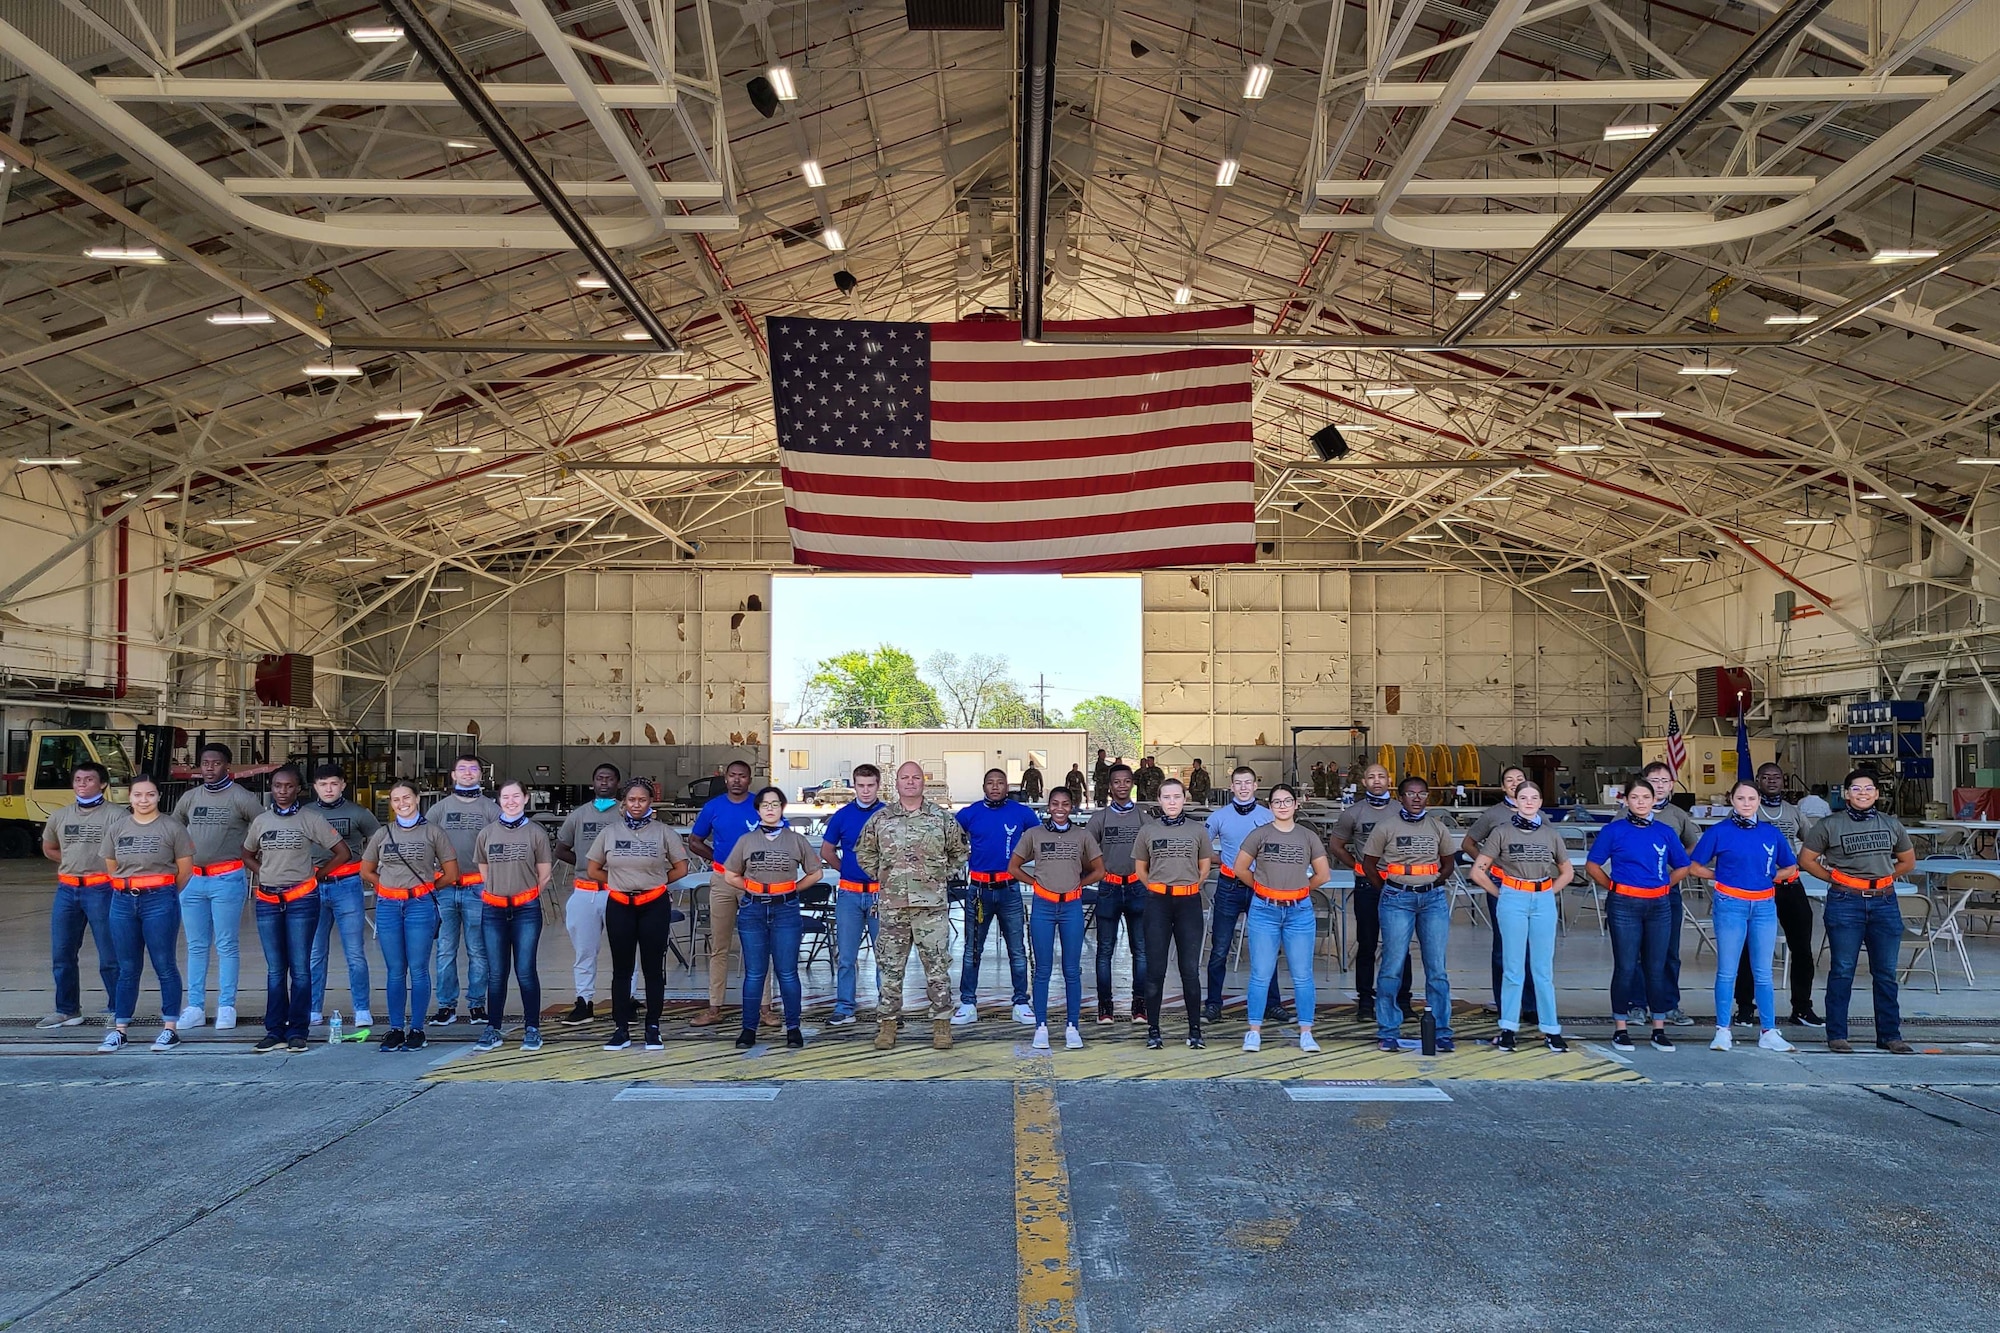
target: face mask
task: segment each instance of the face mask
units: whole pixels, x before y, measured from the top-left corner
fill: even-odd
[[[525,810],[519,818],[510,820],[503,813],[499,822],[509,830],[518,829],[528,822],[529,816]]]
[[[644,815],[636,817],[627,812],[623,816],[624,822],[628,829],[635,831],[641,829],[653,820],[653,813],[650,806]]]
[[[984,805],[990,809],[1000,809],[1008,804],[1008,798],[1004,797],[996,800],[987,797],[984,801]]]
[[[1254,799],[1248,803],[1232,801],[1232,808],[1241,816],[1248,816],[1257,808]]]
[[[1871,818],[1875,812],[1873,805],[1865,810],[1858,810],[1851,806],[1845,807],[1849,818],[1857,822],[1862,822]]]
[[[1386,793],[1379,796],[1371,792],[1364,792],[1365,798],[1370,805],[1378,809],[1385,807],[1392,802],[1392,797]]]
[[[1411,813],[1408,809],[1398,804],[1397,814],[1404,822],[1413,823],[1422,822],[1426,816],[1426,812]]]
[[[483,790],[482,786],[476,785],[470,787],[460,786],[454,783],[454,793],[459,796],[469,798],[480,796]]]
[[[94,808],[103,803],[106,798],[104,793],[100,792],[96,797],[88,799],[78,798],[76,803],[80,808],[89,809]]]
[[[593,807],[600,812],[608,811],[618,804],[618,799],[614,797],[598,797],[593,800]]]
[[[1753,816],[1747,818],[1738,813],[1732,812],[1732,821],[1737,826],[1744,829],[1754,829],[1761,822]]]
[[[1628,821],[1635,826],[1644,828],[1653,822],[1651,815],[1644,816],[1628,811],[1626,817]]]
[[[1068,820],[1060,822],[1051,822],[1050,827],[1053,831],[1062,832],[1067,832],[1071,826]]]
[[[316,796],[315,803],[319,808],[328,810],[337,809],[346,803],[344,795],[342,797],[330,802]]]
[[[1538,829],[1542,826],[1542,819],[1539,813],[1533,816],[1528,816],[1517,812],[1511,818],[1512,826],[1525,831],[1532,831]]]
[[[233,785],[233,776],[226,775],[218,782],[204,782],[203,787],[210,792],[221,792]]]
[[[399,827],[407,829],[421,825],[427,822],[426,817],[420,812],[412,818],[406,820],[401,815],[395,816],[395,821]]]
[[[1170,818],[1163,815],[1160,821],[1163,825],[1174,827],[1182,825],[1185,821],[1187,815],[1184,814]]]
[[[274,804],[273,809],[276,814],[287,817],[294,815],[301,809],[301,802],[295,801],[291,806],[279,806]]]

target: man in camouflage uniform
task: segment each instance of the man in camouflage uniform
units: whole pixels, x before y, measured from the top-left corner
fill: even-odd
[[[1140,802],[1153,802],[1158,800],[1161,785],[1165,777],[1164,770],[1157,764],[1152,756],[1143,756],[1141,764],[1134,774]]]
[[[907,962],[913,944],[925,970],[934,1049],[951,1048],[950,1018],[953,1008],[946,881],[953,871],[966,865],[969,848],[966,834],[948,809],[923,799],[924,777],[920,764],[906,761],[896,772],[897,801],[886,804],[864,827],[855,850],[856,860],[881,886],[877,960],[880,973],[877,1050],[892,1049],[899,1029]]]

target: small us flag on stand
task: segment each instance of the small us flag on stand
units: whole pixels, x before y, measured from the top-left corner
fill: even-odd
[[[1687,753],[1682,730],[1671,696],[1669,702],[1669,715],[1666,740],[1667,759],[1677,776],[1685,765],[1687,758]]]
[[[1025,346],[1014,322],[903,323],[772,318],[768,328],[787,520],[797,562],[832,569],[929,573],[1086,572],[1250,562],[1255,551],[1249,351],[1223,348],[1155,349],[1092,345]],[[1051,330],[1168,333],[1248,329],[1248,308],[1151,318],[1050,325]]]

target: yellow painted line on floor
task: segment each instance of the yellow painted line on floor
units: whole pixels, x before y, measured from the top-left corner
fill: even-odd
[[[1070,1187],[1061,1141],[1061,1127],[1056,1101],[1052,1061],[1044,1058],[1031,1061],[1035,1076],[1014,1083],[1014,1127],[1016,1191],[1018,1333],[1079,1333],[1077,1306],[1080,1278],[1073,1244]]]

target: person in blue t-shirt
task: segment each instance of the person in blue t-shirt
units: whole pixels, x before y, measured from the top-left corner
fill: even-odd
[[[731,888],[722,877],[722,865],[739,838],[759,825],[756,803],[748,796],[753,773],[747,761],[731,761],[724,770],[725,794],[711,798],[700,810],[685,843],[692,857],[709,862],[713,871],[709,885],[709,1002],[707,1008],[689,1022],[691,1026],[704,1027],[719,1023],[726,994],[730,960],[736,949],[737,932],[735,922],[742,891]]]
[[[1024,946],[1024,910],[1020,888],[1008,869],[1021,835],[1041,822],[1034,809],[1010,797],[1006,772],[991,768],[983,777],[983,800],[958,811],[956,818],[969,840],[968,875],[970,883],[965,905],[964,942],[958,1005],[950,1021],[960,1026],[976,1022],[977,977],[989,928],[997,915],[1009,962],[1013,1019],[1025,1025],[1034,1025],[1033,1011],[1029,1004],[1029,965]]]
[[[1591,847],[1585,869],[1592,881],[1607,892],[1606,917],[1614,955],[1611,996],[1615,1027],[1613,1047],[1623,1052],[1635,1049],[1627,1028],[1627,1013],[1643,994],[1651,1023],[1653,1049],[1669,1053],[1674,1045],[1663,1029],[1672,1004],[1666,973],[1666,958],[1672,931],[1670,890],[1687,874],[1690,858],[1672,827],[1651,818],[1656,797],[1649,783],[1637,782],[1626,797],[1627,815],[1604,826]]]
[[[1777,1030],[1772,972],[1778,922],[1775,899],[1777,881],[1797,879],[1796,858],[1783,829],[1761,816],[1762,795],[1756,783],[1747,780],[1736,782],[1730,793],[1731,817],[1706,829],[1691,853],[1692,874],[1715,881],[1712,916],[1718,960],[1715,984],[1717,1026],[1711,1049],[1727,1051],[1733,1045],[1728,1018],[1746,938],[1761,1033],[1758,1045],[1765,1049],[1788,1053],[1796,1049]]]
[[[879,799],[881,775],[874,764],[855,765],[850,780],[856,796],[826,821],[820,855],[826,864],[838,867],[839,882],[835,895],[835,948],[837,963],[836,1000],[833,1014],[826,1023],[830,1027],[854,1025],[856,1018],[856,963],[863,933],[873,945],[878,929],[879,884],[861,867],[854,853],[863,829],[883,805]]]
[[[1253,895],[1252,887],[1235,879],[1234,862],[1243,840],[1255,829],[1275,822],[1271,809],[1257,801],[1258,777],[1254,770],[1244,765],[1233,770],[1230,781],[1230,802],[1210,813],[1204,825],[1216,855],[1216,886],[1211,907],[1210,950],[1207,962],[1207,992],[1203,1010],[1203,1022],[1219,1022],[1223,998],[1223,985],[1229,953],[1234,946],[1238,920],[1243,918],[1246,937],[1249,928],[1247,920]],[[1280,1002],[1278,975],[1273,971],[1264,1010],[1275,1024],[1285,1021]]]

